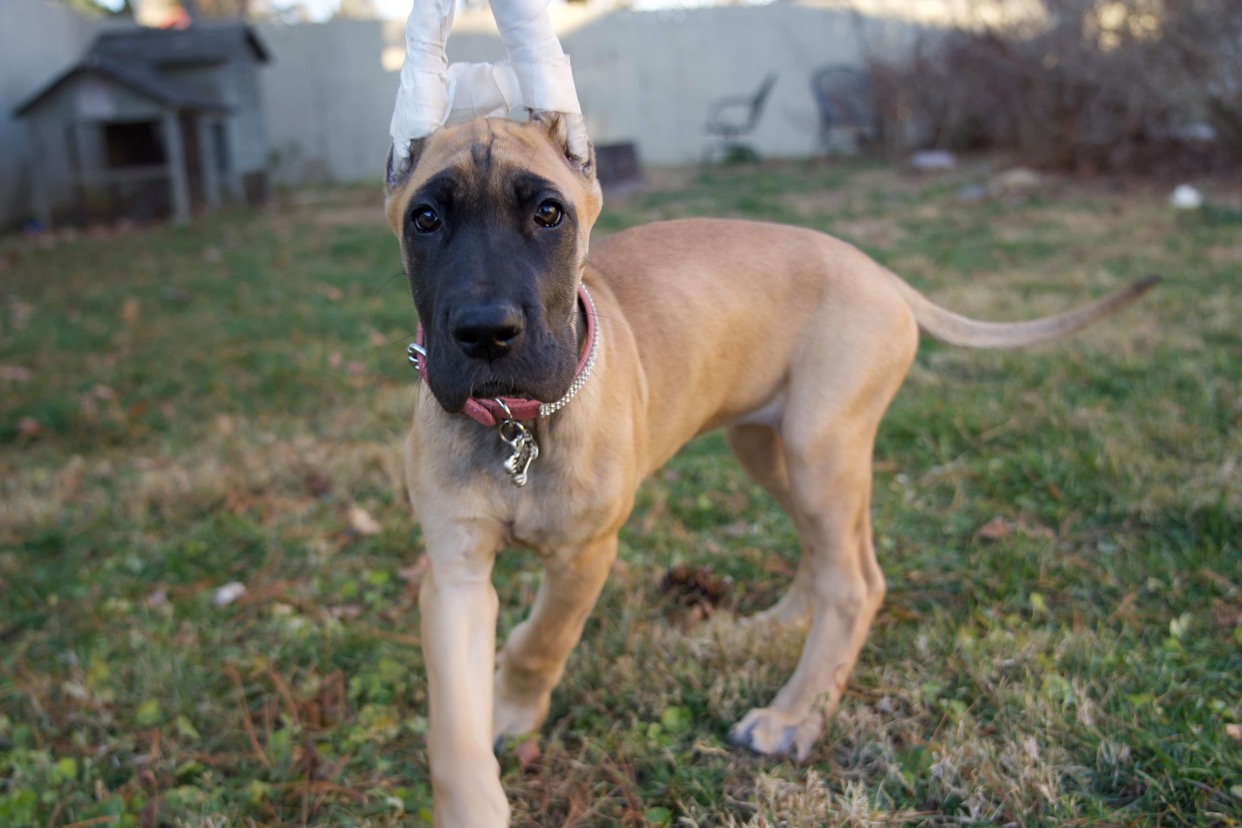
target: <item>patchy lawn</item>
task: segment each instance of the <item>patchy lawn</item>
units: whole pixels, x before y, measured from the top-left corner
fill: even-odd
[[[1168,280],[1138,306],[1065,344],[999,355],[927,344],[879,434],[873,518],[890,591],[837,716],[807,766],[756,758],[726,746],[727,726],[773,694],[795,665],[797,636],[755,640],[736,631],[731,619],[772,602],[792,573],[797,543],[789,522],[737,468],[717,435],[694,442],[642,490],[615,572],[559,687],[537,756],[506,754],[501,765],[518,824],[757,826],[971,822],[976,824],[1239,825],[1242,809],[1242,216],[1229,208],[1176,216],[1163,203],[1163,188],[1062,183],[1025,202],[957,199],[972,173],[912,180],[881,166],[782,165],[664,176],[645,193],[606,207],[601,232],[659,218],[700,214],[745,216],[821,227],[854,241],[954,310],[1008,320],[1060,309],[1154,271]],[[396,458],[415,380],[403,351],[415,325],[394,242],[371,190],[308,192],[270,212],[229,212],[187,229],[0,244],[0,825],[398,825],[424,822],[430,805],[424,738],[426,709],[414,584],[421,543],[401,494]],[[524,615],[539,578],[530,556],[512,551],[497,566],[504,630]],[[218,589],[234,581],[247,589],[225,604]]]

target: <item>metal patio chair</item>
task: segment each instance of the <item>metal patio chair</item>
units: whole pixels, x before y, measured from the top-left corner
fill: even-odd
[[[703,163],[709,163],[718,152],[743,146],[740,139],[750,134],[758,124],[770,93],[778,78],[777,73],[771,73],[763,81],[757,90],[749,95],[724,97],[715,101],[708,108],[705,130],[711,138],[704,152]]]

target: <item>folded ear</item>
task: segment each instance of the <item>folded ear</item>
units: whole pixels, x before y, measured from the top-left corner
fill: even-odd
[[[552,112],[541,110],[530,110],[530,122],[543,128],[554,145],[560,148],[573,168],[590,181],[595,182],[596,176],[595,153],[586,131],[582,114]]]
[[[426,137],[410,140],[405,157],[398,157],[395,148],[391,146],[387,157],[385,181],[385,192],[386,198],[391,198],[405,183],[417,165],[420,156],[426,141]]]

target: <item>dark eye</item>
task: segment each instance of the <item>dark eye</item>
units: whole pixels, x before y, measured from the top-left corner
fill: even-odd
[[[560,204],[550,199],[542,202],[537,208],[534,215],[534,219],[535,223],[545,228],[552,228],[557,226],[561,223],[563,216],[563,209]]]
[[[412,213],[411,220],[417,232],[424,234],[430,234],[439,230],[441,226],[441,222],[439,217],[431,207],[425,205],[416,208]]]

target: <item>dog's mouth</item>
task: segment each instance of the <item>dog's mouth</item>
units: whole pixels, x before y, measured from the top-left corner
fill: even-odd
[[[497,380],[495,381],[486,381],[475,385],[471,390],[469,397],[478,399],[483,397],[488,399],[500,397],[533,399],[533,397],[515,383],[508,381]]]
[[[526,399],[546,402],[561,397],[573,381],[574,367],[570,356],[557,347],[524,348],[522,354],[507,357],[496,365],[461,358],[450,348],[437,348],[433,340],[429,349],[429,362],[425,376],[431,391],[441,406],[450,413],[461,413],[469,399]]]

